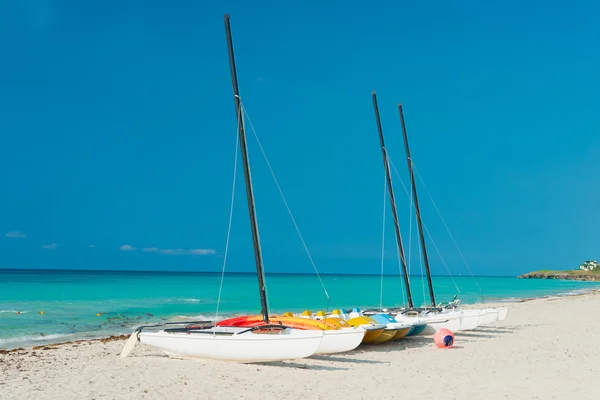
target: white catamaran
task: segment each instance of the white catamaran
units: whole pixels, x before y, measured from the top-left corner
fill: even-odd
[[[414,204],[421,249],[429,290],[431,308],[415,308],[413,303],[407,266],[399,225],[390,171],[390,162],[384,140],[380,119],[376,94],[373,90],[372,97],[379,136],[386,178],[387,189],[390,199],[399,256],[402,268],[408,303],[408,308],[396,309],[367,310],[365,314],[370,315],[383,312],[392,314],[396,321],[422,326],[420,329],[414,329],[407,335],[426,334],[431,334],[443,328],[453,331],[470,330],[482,325],[490,324],[498,320],[504,320],[508,313],[508,308],[492,308],[461,310],[458,306],[459,301],[455,300],[443,308],[436,304],[424,235],[414,175],[414,171],[407,136],[402,105],[398,105],[405,148],[411,184],[412,193],[411,208]]]
[[[122,350],[121,357],[126,357],[133,349],[138,342],[158,348],[171,357],[185,359],[207,359],[242,362],[269,362],[308,357],[316,353],[323,341],[325,330],[306,330],[289,328],[282,324],[270,324],[261,250],[248,156],[243,114],[239,92],[229,17],[225,15],[225,25],[240,146],[241,150],[246,190],[261,304],[261,313],[265,325],[247,328],[198,325],[191,325],[187,321],[186,326],[172,328],[170,324],[154,326],[143,326],[136,328]],[[157,332],[151,328],[160,328]],[[356,332],[360,336],[365,332]]]

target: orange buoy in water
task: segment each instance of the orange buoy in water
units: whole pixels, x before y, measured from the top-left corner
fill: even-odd
[[[99,313],[97,313],[96,316],[98,317],[102,314]]]
[[[40,311],[39,314],[42,315],[44,314],[44,311]]]
[[[21,312],[20,311],[16,311],[16,314],[21,314]]]
[[[454,342],[454,335],[450,330],[443,328],[436,332],[434,336],[434,342],[438,348],[450,348],[453,346]]]

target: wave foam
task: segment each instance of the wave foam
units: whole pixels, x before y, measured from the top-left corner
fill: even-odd
[[[15,313],[25,314],[31,312],[28,310],[24,311],[18,310],[0,310],[0,313],[10,313],[17,314]]]
[[[60,339],[70,337],[74,335],[70,334],[50,334],[45,336],[37,335],[33,336],[33,335],[22,336],[0,339],[0,348],[5,346],[19,344],[23,344],[47,341],[55,341],[56,339]]]

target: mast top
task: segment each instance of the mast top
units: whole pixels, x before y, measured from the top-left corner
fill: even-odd
[[[239,92],[232,37],[230,26],[229,15],[225,13],[224,18],[232,84],[238,127],[238,135],[239,137],[247,199],[249,216],[253,245],[257,275],[259,292],[261,303],[261,313],[265,322],[269,322],[268,304],[265,284],[265,280],[262,256],[253,191],[246,139],[246,135],[244,123],[244,117]]]

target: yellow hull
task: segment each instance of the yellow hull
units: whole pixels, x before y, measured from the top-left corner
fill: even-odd
[[[318,311],[316,314],[316,321],[320,321],[329,325],[334,326],[338,328],[342,328],[353,327],[348,322],[338,316],[332,315],[328,316],[324,311]],[[309,311],[305,311],[305,313],[309,313]]]
[[[382,333],[376,338],[372,341],[368,343],[373,344],[379,344],[392,340],[395,336],[397,332],[396,330],[390,330],[384,329]]]
[[[338,318],[332,317],[321,320],[319,321],[328,324],[326,325],[334,326],[338,328],[348,328],[353,326],[346,321]]]
[[[411,328],[409,326],[408,328],[404,328],[396,331],[396,333],[392,339],[392,340],[396,340],[400,339],[404,337],[410,332]]]
[[[382,334],[384,331],[384,329],[376,329],[378,330],[373,330],[367,331],[361,343],[362,344],[374,344]]]
[[[361,343],[364,344],[374,343],[381,335],[384,331],[384,327],[380,329],[368,329]],[[350,325],[355,326],[362,326],[366,328],[369,325],[376,325],[376,322],[372,319],[368,317],[364,316],[352,318],[347,321]]]
[[[270,316],[270,322],[280,322],[284,324],[293,325],[312,327],[313,329],[322,330],[336,330],[341,328],[340,325],[333,321],[333,318],[325,321],[313,320],[311,319],[291,316]]]

